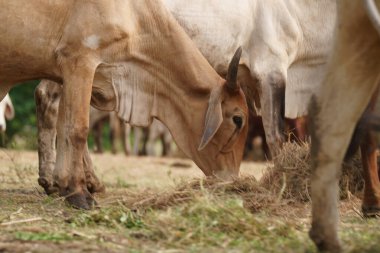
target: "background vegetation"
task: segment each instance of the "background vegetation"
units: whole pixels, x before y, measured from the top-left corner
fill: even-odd
[[[37,141],[36,137],[37,131],[36,118],[34,96],[34,91],[39,82],[40,81],[32,81],[18,85],[12,89],[9,93],[13,103],[15,110],[15,118],[12,120],[7,122],[7,130],[2,142],[3,146],[14,148],[18,148],[37,149]]]
[[[12,121],[7,121],[7,129],[5,135],[1,136],[0,146],[15,149],[26,149],[33,150],[37,149],[37,130],[36,109],[34,99],[34,91],[40,80],[38,80],[22,83],[12,88],[9,93],[15,109],[15,117]],[[109,126],[106,124],[103,131],[103,148],[106,150],[110,150],[110,143],[108,134],[109,132]],[[89,145],[91,149],[93,146],[93,138],[90,133],[89,140]]]

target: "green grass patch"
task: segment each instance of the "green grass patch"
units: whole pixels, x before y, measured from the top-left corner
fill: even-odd
[[[235,250],[239,252],[278,252],[278,249],[284,249],[284,252],[313,252],[314,247],[308,237],[304,230],[299,230],[296,225],[280,221],[249,212],[243,205],[243,201],[238,197],[216,197],[206,194],[205,195],[193,201],[177,206],[171,207],[163,211],[152,211],[148,213],[144,219],[148,229],[145,236],[162,248],[173,248],[197,252],[206,250],[213,251]]]
[[[59,233],[41,232],[33,232],[17,231],[19,232],[15,232],[15,238],[19,240],[26,241],[48,241],[52,242],[69,241],[73,239],[73,237],[67,234],[63,233]]]
[[[92,211],[86,212],[80,212],[71,217],[66,221],[73,227],[101,226],[115,229],[125,228],[129,229],[140,228],[144,228],[144,223],[140,215],[122,206],[115,206],[117,207],[104,208]]]

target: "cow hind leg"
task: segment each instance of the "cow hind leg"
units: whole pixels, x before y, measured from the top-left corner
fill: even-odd
[[[56,130],[58,114],[58,109],[61,92],[61,87],[57,83],[43,79],[40,84],[36,87],[35,94],[36,111],[37,117],[38,141],[39,173],[38,183],[42,187],[48,195],[57,192],[58,188],[53,185],[53,174],[56,158],[56,136],[57,132]]]

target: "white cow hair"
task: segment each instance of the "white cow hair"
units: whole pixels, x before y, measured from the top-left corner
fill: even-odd
[[[100,42],[100,37],[96,35],[92,35],[87,37],[82,41],[83,45],[91,49],[95,50],[99,48]]]
[[[332,36],[336,18],[336,0],[286,0],[282,1],[274,0],[224,0],[222,5],[219,0],[193,0],[189,1],[177,0],[164,0],[165,4],[213,67],[221,74],[226,74],[228,63],[237,47],[242,46],[243,52],[240,64],[246,66],[251,71],[251,75],[259,79],[273,71],[279,72],[286,78],[285,111],[285,117],[292,118],[306,115],[311,95],[317,91],[322,80],[333,40]]]
[[[0,126],[2,131],[5,131],[6,129],[6,120],[10,120],[14,118],[14,108],[11,100],[9,94],[7,94],[0,103]]]

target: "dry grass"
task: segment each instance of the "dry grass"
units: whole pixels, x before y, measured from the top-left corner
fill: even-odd
[[[100,206],[107,206],[117,202],[122,203],[129,208],[133,210],[149,210],[153,209],[160,210],[164,210],[168,208],[190,202],[205,196],[210,195],[217,198],[228,196],[234,196],[243,199],[244,207],[254,213],[264,210],[273,214],[281,214],[282,207],[288,205],[292,201],[284,200],[278,195],[270,189],[264,188],[253,176],[245,176],[230,182],[225,182],[214,179],[196,179],[185,182],[178,183],[178,186],[160,191],[154,191],[148,190],[133,192],[129,192],[128,195],[119,196],[100,202]]]
[[[306,178],[310,173],[308,147],[291,145],[285,147],[281,160],[275,164],[272,170],[279,169],[277,174],[272,173],[261,181],[257,181],[253,176],[244,176],[232,182],[222,182],[214,179],[194,178],[190,169],[176,168],[172,166],[177,161],[114,157],[114,163],[108,155],[94,157],[101,165],[97,172],[105,177],[108,187],[108,193],[96,196],[100,207],[85,212],[71,209],[60,199],[45,196],[35,184],[37,171],[34,158],[30,162],[17,164],[13,162],[0,173],[0,223],[4,224],[0,229],[0,252],[64,252],[236,252],[279,252],[317,252],[307,235],[310,221],[310,204],[307,192],[309,183]],[[360,214],[360,199],[353,197],[341,203],[342,223],[341,237],[348,247],[346,252],[379,252],[380,234],[376,228],[380,225],[378,220],[364,221]],[[356,178],[348,175],[343,184],[344,189],[359,189],[360,185],[352,184]],[[158,177],[166,186],[155,184],[149,187]],[[248,164],[244,171],[255,170],[254,164]],[[139,169],[139,177],[125,177],[125,174],[134,174]],[[121,162],[128,163],[128,167],[122,167]]]
[[[309,192],[310,190],[310,180],[311,172],[309,144],[306,143],[299,145],[292,143],[286,143],[273,165],[269,166],[267,171],[259,182],[252,176],[244,176],[230,182],[225,182],[210,178],[204,179],[189,180],[177,183],[177,186],[162,191],[150,190],[131,192],[126,196],[117,199],[132,209],[165,209],[169,207],[182,204],[193,200],[207,193],[215,196],[234,195],[241,197],[244,201],[244,206],[254,213],[263,210],[275,214],[281,214],[281,208],[288,205],[308,202],[311,200]],[[343,165],[342,176],[340,181],[341,199],[343,200],[352,195],[359,196],[364,186],[364,182],[361,173],[362,172],[360,156],[355,156],[350,162]],[[115,201],[111,199],[102,204],[111,203]]]
[[[300,145],[292,143],[286,143],[279,155],[274,162],[274,166],[270,166],[260,182],[262,186],[280,195],[285,199],[293,200],[294,201],[307,202],[311,200],[310,195],[311,162],[310,157],[310,148],[308,143],[304,143]],[[344,164],[342,170],[342,174],[340,182],[340,195],[341,199],[345,199],[351,195],[360,195],[364,185],[364,181],[362,175],[362,167],[360,157],[361,156],[357,155],[349,162]]]

